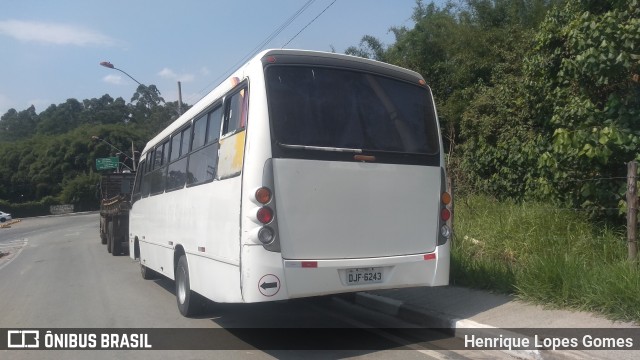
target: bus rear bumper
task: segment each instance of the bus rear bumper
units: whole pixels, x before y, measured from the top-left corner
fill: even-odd
[[[284,270],[284,275],[288,297],[293,298],[372,290],[424,286],[437,286],[448,285],[449,275],[449,249],[447,245],[437,247],[436,252],[411,255],[360,259],[310,260],[283,260]]]

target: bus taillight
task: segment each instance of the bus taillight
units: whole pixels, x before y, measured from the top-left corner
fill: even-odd
[[[272,197],[272,193],[270,189],[266,187],[262,187],[258,189],[257,189],[255,193],[255,199],[261,204],[266,204],[270,202]]]
[[[451,212],[449,209],[445,208],[441,210],[441,219],[446,222],[447,221],[451,218]]]
[[[444,192],[441,197],[441,200],[444,205],[448,205],[451,203],[452,199],[451,195],[447,192]]]
[[[259,222],[263,224],[267,224],[271,222],[273,220],[274,216],[273,210],[269,207],[266,206],[261,208],[257,210],[256,216]]]
[[[451,220],[452,216],[452,211],[451,209],[453,200],[451,194],[446,191],[442,191],[441,195],[440,214],[440,231],[438,245],[444,244],[451,237],[452,233],[449,221]],[[442,185],[444,188],[445,180],[444,173],[442,173]]]

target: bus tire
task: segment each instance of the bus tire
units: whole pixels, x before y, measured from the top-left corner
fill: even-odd
[[[202,306],[203,302],[201,296],[197,294],[190,289],[189,271],[186,255],[181,255],[176,266],[175,277],[176,294],[177,304],[180,312],[183,316],[188,317],[196,315],[202,312]]]

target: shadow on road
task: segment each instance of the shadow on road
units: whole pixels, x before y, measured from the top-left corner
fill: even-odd
[[[274,302],[247,304],[222,304],[206,301],[205,312],[194,318],[209,319],[221,328],[194,334],[199,340],[190,339],[190,342],[209,344],[217,349],[233,350],[256,349],[267,353],[277,358],[300,358],[303,350],[305,358],[314,358],[314,352],[309,350],[318,350],[317,358],[327,358],[324,351],[331,350],[331,358],[351,357],[387,350],[404,350],[413,349],[417,346],[435,348],[452,347],[442,342],[458,341],[444,330],[412,327],[382,328],[360,324],[356,326],[339,316],[329,316],[332,310],[333,297],[317,297]],[[175,282],[163,277],[153,281],[175,297]]]

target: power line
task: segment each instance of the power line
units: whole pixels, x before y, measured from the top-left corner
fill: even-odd
[[[228,76],[227,74],[231,72],[241,64],[245,62],[256,54],[265,46],[275,38],[309,7],[317,0],[309,0],[291,16],[270,34],[266,39],[261,42],[246,55],[239,60],[226,70],[223,73],[208,84],[201,90],[197,94],[201,94],[214,84],[224,77]]]
[[[299,35],[309,26],[330,8],[337,0],[335,0],[331,3],[321,12],[305,26],[294,36],[286,43],[281,47],[284,48]]]

